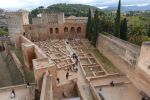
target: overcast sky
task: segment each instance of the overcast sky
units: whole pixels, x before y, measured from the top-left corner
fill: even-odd
[[[32,9],[42,5],[42,6],[47,7],[49,5],[55,4],[58,3],[70,3],[85,4],[94,6],[99,7],[103,7],[115,5],[118,3],[118,0],[0,0],[0,8],[11,9],[11,8],[16,9]],[[136,5],[141,6],[145,5],[150,4],[150,0],[122,0],[122,5]]]

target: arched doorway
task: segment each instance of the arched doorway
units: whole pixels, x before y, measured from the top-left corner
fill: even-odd
[[[57,34],[59,33],[59,29],[57,28],[55,28],[56,35]]]
[[[67,33],[68,31],[68,27],[65,27],[64,29],[64,33]]]
[[[71,33],[75,33],[75,28],[73,27],[71,27],[70,31]]]
[[[81,27],[78,27],[77,29],[77,33],[81,33]]]

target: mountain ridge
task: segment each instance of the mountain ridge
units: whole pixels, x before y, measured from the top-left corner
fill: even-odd
[[[128,12],[129,11],[141,11],[150,10],[150,3],[149,5],[141,6],[136,5],[122,6],[122,11]],[[117,8],[117,6],[109,6],[109,7],[102,9],[105,10],[116,10]]]

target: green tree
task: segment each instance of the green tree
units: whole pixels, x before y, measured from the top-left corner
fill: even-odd
[[[94,31],[93,29],[92,39],[92,43],[96,48],[96,42],[98,37],[99,29],[99,13],[97,9],[96,10],[94,15],[94,19],[93,21],[94,23],[93,25],[94,29],[93,27]]]
[[[144,31],[144,27],[140,26],[135,26],[131,29],[131,33],[129,35],[129,39],[128,37],[129,42],[139,45],[141,45],[143,41],[142,38]]]
[[[88,21],[86,27],[86,38],[88,38],[89,40],[90,34],[90,29],[92,21],[91,13],[91,9],[89,7],[88,17]]]
[[[120,37],[120,24],[121,10],[121,0],[119,0],[119,2],[116,16],[115,21],[115,35],[116,37]]]
[[[147,34],[149,38],[150,36],[150,23],[148,29],[148,34]]]
[[[127,40],[127,19],[125,18],[121,21],[120,34],[120,38],[124,40]]]

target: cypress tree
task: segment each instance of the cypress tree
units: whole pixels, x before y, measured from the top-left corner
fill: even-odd
[[[91,30],[90,32],[91,28],[91,23],[92,25],[91,20],[92,20],[91,13],[91,9],[89,9],[88,16],[88,20],[86,28],[86,38],[88,38],[89,40],[90,34]]]
[[[150,36],[150,23],[149,25],[148,32],[147,36],[148,35],[149,38]]]
[[[127,40],[127,19],[125,18],[121,21],[120,32],[120,38],[124,40]]]
[[[119,2],[116,16],[115,21],[115,35],[116,37],[120,37],[120,24],[121,10],[121,0],[119,0]]]
[[[99,27],[99,21],[98,10],[96,9],[94,16],[94,21],[93,19],[94,24],[92,25],[94,26],[93,29],[94,27],[92,38],[92,43],[96,48],[96,42],[98,37]]]

